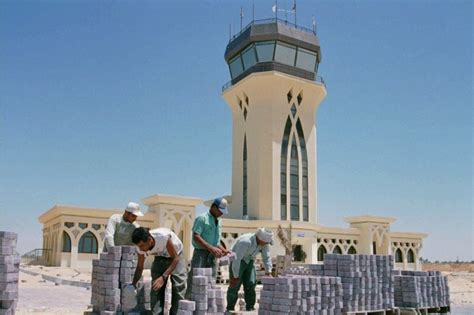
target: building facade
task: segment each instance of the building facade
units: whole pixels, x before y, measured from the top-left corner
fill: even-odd
[[[223,220],[222,240],[229,249],[240,234],[253,232],[260,227],[270,228],[276,232],[279,227],[285,231],[291,241],[293,257],[295,262],[315,263],[322,262],[325,253],[354,254],[393,254],[398,269],[420,269],[419,261],[422,243],[427,234],[395,232],[390,229],[394,218],[372,216],[368,215],[346,218],[347,228],[324,227],[317,222],[317,109],[327,94],[325,82],[318,75],[318,68],[322,58],[319,40],[314,31],[273,19],[251,23],[230,40],[226,48],[225,59],[229,67],[231,79],[222,89],[222,94],[230,109],[232,116],[232,194],[226,197],[229,202],[230,213]],[[52,265],[61,265],[74,267],[90,265],[90,260],[98,255],[103,247],[104,229],[111,214],[123,212],[119,210],[91,209],[73,207],[55,206],[39,218],[43,226],[43,248],[50,250],[46,260]],[[184,243],[186,259],[192,257],[191,230],[197,206],[203,202],[200,198],[155,195],[142,200],[148,208],[146,215],[138,220],[139,224],[147,228],[168,227],[174,230]],[[285,254],[285,248],[277,241],[271,251],[273,256]]]

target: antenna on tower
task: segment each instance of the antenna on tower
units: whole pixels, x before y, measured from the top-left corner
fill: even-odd
[[[295,27],[297,24],[297,13],[296,8],[297,10],[296,1],[297,0],[294,0],[293,7],[292,9],[294,13]]]
[[[275,19],[278,19],[278,2],[279,1],[275,0],[275,4],[272,6],[272,10],[275,14]]]
[[[243,7],[241,7],[240,14],[240,30],[242,30],[243,24],[243,18],[244,14],[243,11]]]
[[[229,23],[229,41],[230,41],[232,36],[231,23]]]
[[[316,22],[315,17],[316,16],[312,15],[312,23],[313,33],[317,34],[316,33]]]
[[[255,20],[255,7],[253,2],[252,5],[252,24]]]

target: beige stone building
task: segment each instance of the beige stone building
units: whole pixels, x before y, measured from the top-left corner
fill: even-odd
[[[407,269],[420,269],[419,260],[423,239],[427,234],[395,232],[390,229],[394,218],[367,215],[347,218],[348,228],[325,227],[317,223],[317,109],[327,94],[325,82],[317,76],[318,66],[321,61],[321,49],[315,32],[273,19],[252,22],[228,43],[225,54],[232,80],[223,87],[222,94],[230,109],[233,123],[232,152],[232,194],[225,197],[229,200],[230,213],[223,221],[222,240],[229,248],[240,234],[254,231],[259,227],[267,227],[275,230],[280,226],[289,232],[292,244],[294,260],[314,263],[321,262],[325,253],[358,254],[393,254],[398,268]],[[55,265],[78,266],[87,265],[92,257],[96,257],[103,245],[103,233],[108,216],[122,210],[89,209],[61,206],[55,206],[40,217],[40,221],[43,225],[43,247],[51,250],[48,256],[49,263]],[[203,199],[174,196],[155,195],[144,199],[143,203],[149,208],[146,215],[138,221],[140,225],[151,228],[162,226],[171,227],[183,241],[186,249],[185,254],[188,259],[191,253],[191,228],[197,207]],[[284,254],[284,248],[277,243],[272,249],[272,255]]]

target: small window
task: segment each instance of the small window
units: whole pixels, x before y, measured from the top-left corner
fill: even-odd
[[[407,262],[409,263],[413,263],[415,262],[414,253],[412,249],[409,249],[407,253]]]
[[[285,44],[278,42],[276,45],[275,57],[275,61],[286,65],[293,66],[295,65],[296,47],[294,46]]]
[[[348,254],[353,255],[357,254],[357,253],[356,249],[352,246],[351,246],[348,251]]]
[[[95,230],[99,230],[101,226],[100,224],[92,224],[92,228]]]
[[[322,245],[320,245],[318,249],[318,261],[324,261],[324,257],[327,252],[325,247]]]
[[[65,222],[64,225],[65,226],[68,228],[70,228],[74,226],[74,223],[72,222]]]
[[[98,253],[98,243],[96,238],[93,233],[89,232],[87,232],[80,238],[79,242],[78,251],[80,253]]]
[[[86,229],[88,226],[88,224],[86,223],[79,223],[79,227],[82,229]]]
[[[64,230],[63,232],[63,243],[62,252],[69,253],[71,252],[71,240],[68,234]]]
[[[230,61],[229,65],[232,79],[234,79],[238,76],[243,72],[243,67],[240,54],[236,57]]]
[[[257,63],[256,55],[255,53],[255,49],[254,45],[251,45],[250,47],[245,50],[242,54],[242,58],[244,66],[244,69],[246,70],[248,69]]]
[[[337,245],[333,250],[333,254],[342,254],[342,252],[341,248]]]
[[[271,41],[266,41],[268,42],[262,42],[256,43],[256,50],[258,58],[258,62],[268,62],[273,60],[274,49],[275,47],[275,42]]]
[[[296,62],[296,67],[300,68],[307,71],[313,72],[315,71],[316,59],[316,54],[308,50],[300,48],[298,48],[298,50]]]
[[[403,258],[402,251],[398,248],[395,252],[395,262],[397,263],[401,263],[403,262]]]

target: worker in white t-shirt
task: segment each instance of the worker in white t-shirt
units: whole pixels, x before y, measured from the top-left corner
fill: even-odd
[[[134,287],[141,277],[144,266],[145,255],[150,255],[155,256],[151,269],[152,282],[151,301],[151,307],[153,314],[163,314],[164,310],[165,294],[165,290],[168,279],[171,278],[172,290],[172,297],[170,314],[173,315],[177,314],[179,300],[184,299],[186,288],[186,263],[183,257],[183,244],[176,234],[168,228],[160,228],[149,231],[141,227],[134,230],[132,234],[132,241],[138,248],[138,262],[133,281]]]

